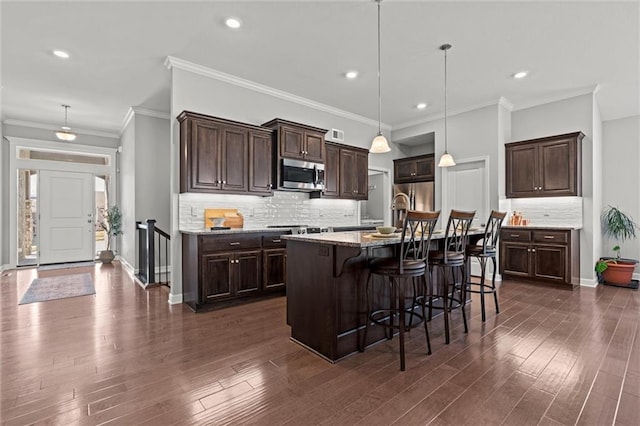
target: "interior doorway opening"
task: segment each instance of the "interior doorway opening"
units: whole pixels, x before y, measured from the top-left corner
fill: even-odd
[[[101,225],[104,221],[104,211],[108,208],[109,204],[108,188],[109,188],[108,182],[109,176],[95,176],[94,180],[95,182],[95,219],[96,217],[95,226],[95,238],[96,258],[98,257],[100,252],[106,249],[108,241],[106,233]]]
[[[17,171],[18,193],[17,213],[18,217],[18,241],[17,252],[18,266],[31,266],[38,265],[38,170],[20,169]]]

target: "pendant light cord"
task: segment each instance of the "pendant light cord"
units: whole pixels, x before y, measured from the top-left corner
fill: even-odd
[[[448,153],[448,147],[447,143],[448,139],[447,130],[447,52],[448,48],[445,47],[444,52],[445,57],[444,60],[444,101],[445,115],[444,119],[445,131],[445,153]]]
[[[382,134],[381,129],[381,46],[380,48],[381,42],[381,34],[380,36],[381,30],[381,11],[380,13],[381,4],[380,4],[382,0],[377,0],[378,12],[378,20],[377,37],[378,35],[377,43],[378,51],[377,49],[378,61],[378,104],[379,108],[378,115],[378,124],[379,130],[378,134],[380,135]]]

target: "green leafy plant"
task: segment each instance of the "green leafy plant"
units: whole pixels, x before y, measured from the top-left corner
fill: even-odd
[[[608,237],[620,242],[630,239],[636,239],[636,230],[640,229],[631,217],[621,211],[616,207],[609,205],[603,211],[601,215],[601,223],[603,234]],[[616,253],[615,259],[601,259],[596,262],[595,271],[600,274],[607,269],[609,264],[618,262],[621,258],[621,252],[620,245],[618,244],[611,249]]]
[[[107,233],[107,245],[106,250],[110,250],[111,238],[123,234],[122,227],[122,216],[121,212],[118,207],[115,205],[107,209],[102,210],[104,220],[99,224],[101,228]]]

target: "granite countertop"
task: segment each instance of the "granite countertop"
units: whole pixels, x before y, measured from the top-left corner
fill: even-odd
[[[501,229],[520,229],[543,230],[579,230],[583,228],[580,226],[572,226],[550,225],[524,225],[526,226],[518,225],[503,225]]]
[[[267,233],[265,232],[274,233],[282,232],[286,233],[291,231],[291,228],[274,228],[260,227],[258,228],[233,228],[225,230],[209,230],[205,229],[195,230],[180,230],[180,233],[186,234],[197,235],[223,235],[227,234],[250,233]]]
[[[372,234],[377,234],[370,231],[362,232],[334,232],[318,234],[288,235],[281,236],[283,240],[299,241],[340,246],[367,248],[368,247],[377,247],[395,244],[399,244],[401,237],[400,233],[394,233],[392,237],[385,238],[372,236]],[[435,240],[444,238],[444,230],[435,230],[431,240]],[[471,228],[468,235],[476,235],[484,233],[484,228]]]

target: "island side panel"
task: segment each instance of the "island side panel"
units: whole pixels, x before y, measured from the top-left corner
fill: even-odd
[[[183,298],[183,303],[187,304],[192,310],[196,311],[199,303],[198,294],[199,267],[198,250],[198,236],[189,234],[182,234],[182,276]]]
[[[287,240],[287,316],[291,329],[291,337],[331,360],[337,360],[335,348],[336,330],[334,279],[333,275],[334,267],[334,245],[315,243]]]

